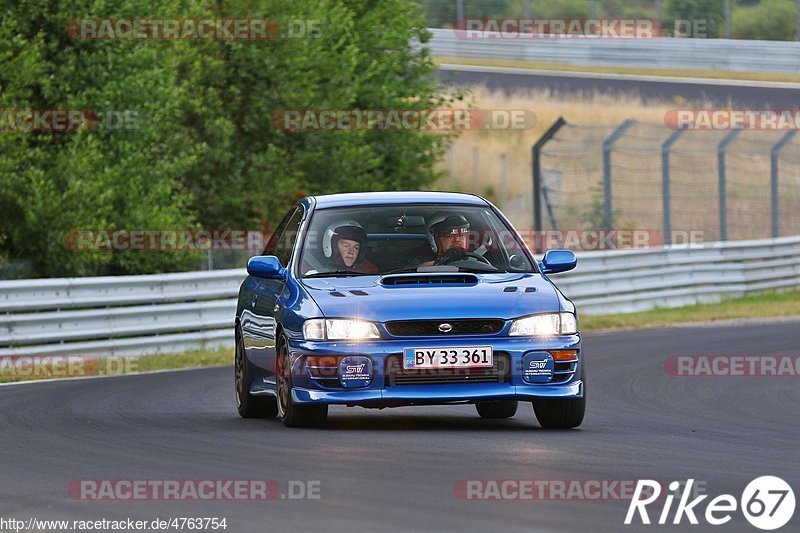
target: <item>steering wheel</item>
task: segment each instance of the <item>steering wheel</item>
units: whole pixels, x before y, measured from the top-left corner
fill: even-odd
[[[464,257],[469,257],[477,260],[490,266],[494,266],[483,256],[472,252],[467,252]]]
[[[453,260],[448,260],[438,264],[446,265],[451,262],[464,260],[464,258],[471,258],[483,263],[489,266],[493,266],[486,258],[478,254],[471,252],[466,252],[462,258],[457,259]]]

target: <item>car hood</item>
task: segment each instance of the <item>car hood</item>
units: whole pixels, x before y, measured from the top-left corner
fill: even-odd
[[[326,317],[335,318],[353,317],[378,322],[393,320],[428,319],[491,318],[510,319],[529,314],[559,311],[559,298],[553,286],[539,274],[500,273],[475,275],[476,282],[467,284],[383,285],[381,276],[369,276],[303,279],[301,282]]]

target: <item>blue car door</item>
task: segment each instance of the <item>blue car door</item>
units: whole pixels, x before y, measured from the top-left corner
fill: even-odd
[[[280,309],[277,304],[280,296],[286,289],[286,281],[278,279],[257,279],[249,293],[245,295],[244,310],[242,314],[242,329],[248,360],[257,367],[267,383],[274,383],[276,351],[276,314]],[[279,225],[266,247],[262,255],[273,255],[279,258],[282,266],[288,266],[298,234],[298,229],[303,217],[304,211],[301,206],[294,206]]]

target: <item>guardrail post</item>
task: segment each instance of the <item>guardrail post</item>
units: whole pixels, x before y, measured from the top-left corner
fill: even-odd
[[[679,129],[671,134],[668,138],[662,145],[662,191],[663,213],[663,224],[664,244],[668,245],[672,244],[671,239],[672,235],[671,222],[670,162],[670,152],[673,144],[682,136],[685,131]]]
[[[793,130],[788,132],[775,144],[771,150],[771,236],[774,238],[779,237],[780,230],[778,189],[779,179],[779,153],[782,148],[791,141],[796,134],[798,130]]]
[[[603,143],[604,202],[605,220],[606,230],[611,230],[613,225],[612,205],[611,160],[611,153],[614,144],[636,121],[633,119],[627,119],[611,133],[611,134]]]
[[[563,117],[559,117],[532,147],[532,165],[533,199],[532,209],[533,217],[533,228],[535,232],[541,232],[543,228],[541,204],[540,200],[541,196],[542,173],[540,156],[544,145],[552,139],[561,127],[565,125],[566,121]]]
[[[742,130],[738,129],[732,131],[719,143],[717,153],[718,156],[719,202],[720,241],[727,241],[727,207],[726,172],[725,153],[728,146],[733,140],[741,134]]]

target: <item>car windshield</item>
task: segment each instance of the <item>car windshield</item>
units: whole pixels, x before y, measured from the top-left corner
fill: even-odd
[[[303,277],[378,275],[407,271],[463,271],[483,273],[502,272],[535,272],[536,268],[523,250],[519,236],[501,220],[493,210],[487,207],[446,204],[442,205],[391,205],[325,208],[315,211],[304,239],[300,261],[300,272]]]

